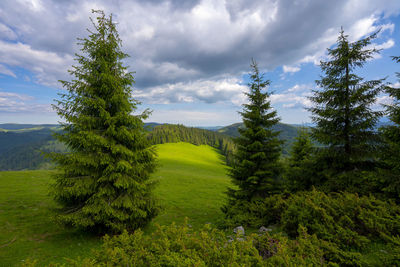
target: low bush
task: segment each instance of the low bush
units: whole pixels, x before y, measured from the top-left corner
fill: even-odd
[[[263,200],[253,201],[245,201],[236,200],[234,204],[224,207],[223,210],[225,217],[224,223],[222,225],[223,227],[230,228],[240,225],[255,228],[272,224],[279,223],[281,218],[282,213],[287,207],[287,198],[291,195],[286,193],[282,194],[273,195]]]
[[[286,209],[282,211],[280,222],[284,231],[291,237],[297,236],[297,230],[300,225],[305,226],[311,234],[315,233],[320,239],[336,243],[343,249],[354,248],[363,248],[372,240],[382,240],[386,242],[392,242],[392,237],[400,234],[400,207],[391,202],[385,202],[377,199],[372,196],[364,196],[360,197],[356,194],[348,193],[335,193],[327,194],[314,190],[295,194],[286,200]]]
[[[325,246],[330,245],[320,240],[314,235],[309,235],[304,227],[299,227],[299,237],[295,240],[291,240],[286,236],[279,234],[271,234],[267,232],[246,236],[242,235],[228,236],[224,232],[207,225],[200,231],[194,231],[186,224],[179,227],[174,224],[167,227],[160,227],[150,235],[145,235],[140,229],[131,234],[126,232],[114,237],[105,236],[102,248],[94,252],[93,256],[85,259],[69,260],[68,266],[83,266],[87,267],[98,266],[227,266],[335,266],[338,265],[327,260],[326,249],[322,248],[321,244]],[[25,265],[31,267],[36,266],[34,261],[27,261]]]

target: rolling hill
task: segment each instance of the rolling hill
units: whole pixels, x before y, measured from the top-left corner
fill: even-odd
[[[54,140],[52,133],[60,130],[60,126],[51,124],[42,125],[24,124],[0,124],[0,171],[9,170],[22,170],[47,169],[52,167],[50,160],[43,157],[43,152],[59,152],[66,151],[66,147]],[[145,127],[149,132],[150,138],[153,144],[182,141],[192,143],[197,145],[202,144],[207,144],[220,149],[227,156],[228,162],[231,158],[231,153],[232,149],[227,136],[234,137],[238,136],[238,129],[242,124],[238,123],[223,127],[205,127],[214,130],[209,130],[179,125],[152,123],[146,123]],[[287,154],[294,139],[297,134],[297,127],[286,124],[277,124],[274,129],[281,132],[280,136],[285,142],[283,149],[283,155]],[[169,138],[158,136],[154,135],[169,135]],[[179,127],[180,131],[176,131]],[[186,134],[187,132],[192,134]]]
[[[62,228],[52,222],[53,210],[56,205],[48,194],[52,171],[37,170],[35,171],[0,172],[0,236],[0,266],[18,266],[29,257],[38,259],[37,266],[43,266],[51,262],[66,263],[66,258],[86,257],[92,249],[101,246],[101,238],[80,232]],[[186,143],[171,143],[157,145],[158,157],[158,168],[152,177],[160,182],[155,190],[155,194],[160,200],[163,210],[144,231],[149,232],[154,230],[155,224],[168,225],[174,222],[183,222],[185,217],[189,217],[189,222],[195,230],[206,223],[215,224],[222,215],[220,208],[225,202],[225,192],[231,181],[226,175],[226,167],[220,153],[212,147],[203,145],[197,146]]]

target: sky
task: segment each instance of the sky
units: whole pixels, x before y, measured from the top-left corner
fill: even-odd
[[[380,30],[378,37],[373,41],[373,46],[382,50],[361,69],[356,72],[366,79],[386,78],[387,82],[397,83],[395,72],[400,70],[400,65],[391,60],[390,56],[400,56],[400,0],[256,0],[252,1],[238,0],[170,0],[166,1],[156,0],[119,1],[115,0],[1,0],[0,5],[0,123],[57,123],[60,119],[51,107],[65,90],[58,81],[71,79],[68,71],[74,63],[75,53],[81,53],[76,39],[89,36],[87,29],[93,29],[89,18],[93,16],[91,9],[103,10],[107,14],[113,14],[122,43],[122,50],[131,56],[124,62],[134,74],[133,97],[142,102],[137,112],[150,108],[153,112],[148,121],[164,123],[177,123],[189,126],[223,126],[242,121],[239,112],[245,102],[251,59],[256,59],[265,78],[270,80],[271,103],[284,123],[300,124],[312,122],[307,108],[313,104],[307,98],[316,87],[315,82],[321,75],[319,64],[320,60],[327,60],[327,49],[334,46],[342,26],[350,41],[356,41]],[[380,95],[374,107],[378,109],[391,100],[385,95]]]

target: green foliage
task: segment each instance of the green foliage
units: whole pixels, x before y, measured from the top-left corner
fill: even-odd
[[[310,137],[309,130],[305,128],[300,128],[298,135],[295,140],[292,146],[289,156],[287,160],[287,166],[285,174],[285,179],[286,185],[289,190],[293,192],[307,190],[311,188],[316,183],[315,179],[316,175],[315,162],[315,148],[312,143]]]
[[[314,235],[309,235],[304,228],[300,228],[301,233],[298,239],[293,242],[283,235],[270,235],[269,233],[255,234],[248,236],[227,237],[225,233],[207,225],[200,231],[194,231],[186,224],[179,226],[174,225],[160,227],[150,235],[145,235],[140,230],[131,235],[125,232],[121,235],[112,237],[105,236],[103,248],[96,251],[93,257],[73,262],[73,266],[329,266],[338,266],[326,260],[325,250],[320,247],[321,241]]]
[[[387,202],[377,199],[372,196],[359,196],[353,193],[333,193],[327,194],[313,189],[312,191],[300,192],[293,194],[278,194],[268,197],[264,201],[250,202],[237,202],[235,207],[229,210],[232,214],[226,224],[230,226],[244,225],[256,228],[267,225],[275,224],[291,238],[296,238],[297,242],[305,229],[319,241],[319,247],[323,252],[325,260],[342,265],[357,266],[365,266],[368,261],[364,259],[363,255],[373,243],[379,242],[384,243],[388,252],[384,255],[380,255],[388,264],[392,264],[399,257],[400,207],[391,202]]]
[[[395,199],[400,203],[400,88],[387,87],[386,91],[393,100],[393,101],[390,105],[386,105],[387,113],[389,114],[389,118],[393,124],[380,129],[383,137],[383,146],[381,152],[382,166],[378,175],[382,176],[383,180],[382,187],[388,197]],[[394,61],[400,62],[400,57],[393,57]],[[400,79],[400,72],[396,74]]]
[[[122,60],[128,56],[121,51],[121,41],[111,16],[108,19],[102,11],[92,11],[98,15],[97,24],[93,22],[95,31],[90,33],[88,38],[80,39],[83,55],[77,55],[77,64],[70,72],[75,79],[70,82],[62,81],[63,85],[69,92],[61,95],[62,99],[54,106],[59,116],[67,122],[63,126],[63,132],[56,135],[57,139],[68,146],[69,153],[56,153],[51,155],[59,171],[55,177],[55,183],[52,189],[54,198],[63,208],[57,219],[64,224],[82,228],[88,228],[101,232],[107,231],[120,232],[125,229],[133,230],[144,225],[156,215],[158,208],[152,195],[154,184],[149,178],[155,167],[154,153],[147,142],[142,120],[148,116],[147,111],[137,116],[130,115],[137,109],[137,101],[131,98],[133,77],[122,64]]]
[[[239,225],[252,227],[253,228],[258,228],[258,227],[272,224],[279,223],[283,210],[287,208],[287,204],[286,200],[289,195],[287,194],[275,194],[268,197],[263,200],[257,200],[251,201],[239,200],[229,207],[229,209],[224,210],[226,218],[224,222],[224,227],[234,227]]]
[[[284,142],[282,146],[282,155],[285,156],[289,154],[290,150],[291,147],[298,133],[298,129],[297,126],[282,123],[278,122],[278,123],[274,125],[270,128],[274,131],[279,132],[278,138]],[[239,129],[244,127],[244,123],[236,123],[219,129],[218,128],[217,132],[233,137],[238,137],[240,136]]]
[[[224,233],[213,228],[206,224],[203,229],[197,232],[192,230],[187,224],[179,227],[173,224],[167,227],[164,226],[160,227],[150,235],[144,235],[142,231],[138,230],[132,236],[125,232],[121,235],[113,237],[105,236],[103,248],[95,253],[91,266],[262,266],[262,259],[259,255],[257,250],[253,247],[251,239],[245,240],[233,240],[229,242]],[[83,262],[91,262],[87,260]]]
[[[367,48],[378,33],[352,43],[348,40],[342,29],[338,38],[336,48],[327,50],[331,60],[321,62],[321,69],[326,74],[316,81],[321,90],[314,90],[314,96],[310,97],[314,105],[310,110],[313,114],[312,119],[317,125],[312,131],[312,136],[323,146],[318,164],[325,160],[327,167],[324,175],[329,179],[339,179],[335,176],[342,173],[343,183],[352,178],[353,174],[348,175],[344,174],[356,170],[371,170],[374,166],[376,153],[379,142],[378,136],[374,128],[382,112],[372,110],[371,105],[375,103],[377,94],[383,89],[382,79],[378,80],[365,81],[355,74],[355,70],[362,67],[379,50]],[[346,190],[346,184],[338,186],[331,190]]]
[[[276,222],[281,224],[282,228],[289,236],[293,237],[297,236],[298,227],[301,225],[306,227],[310,233],[315,234],[321,239],[338,244],[341,249],[358,248],[363,248],[373,240],[382,240],[386,242],[392,242],[391,237],[400,234],[400,207],[391,202],[385,202],[377,199],[372,196],[364,196],[360,197],[356,194],[348,193],[336,193],[326,194],[319,191],[313,190],[309,192],[300,192],[282,200],[286,204],[281,204],[281,215]],[[272,215],[277,218],[276,214]]]
[[[185,142],[190,143],[196,145],[208,145],[215,148],[219,149],[226,159],[227,164],[230,165],[233,163],[233,153],[235,149],[235,145],[230,137],[220,133],[203,129],[196,128],[192,127],[186,127],[182,125],[174,125],[167,124],[163,125],[155,126],[152,130],[147,136],[152,144],[159,144],[168,143]]]
[[[281,153],[281,141],[276,137],[280,134],[270,128],[279,121],[276,111],[272,111],[272,107],[268,98],[271,94],[262,91],[269,85],[270,80],[264,80],[263,75],[259,73],[256,62],[253,60],[251,67],[253,72],[250,77],[251,81],[249,84],[250,92],[246,94],[249,100],[249,104],[243,104],[244,110],[241,114],[243,118],[244,127],[239,129],[240,136],[234,140],[238,148],[234,155],[234,164],[230,172],[233,184],[237,185],[238,189],[229,189],[228,195],[232,203],[229,203],[227,208],[237,200],[251,201],[257,199],[261,199],[277,192],[280,188],[279,180],[280,170],[279,158]]]

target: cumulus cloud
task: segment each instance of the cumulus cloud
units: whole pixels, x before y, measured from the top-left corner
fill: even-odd
[[[182,82],[151,87],[144,89],[134,91],[134,96],[150,104],[155,104],[159,103],[166,104],[183,102],[184,103],[190,103],[199,100],[208,104],[228,101],[240,106],[245,100],[245,95],[242,93],[248,90],[247,86],[241,84],[239,79],[235,78],[226,78],[224,79],[201,80]]]
[[[289,66],[283,65],[283,72],[286,73],[293,73],[297,72],[301,70],[301,68],[297,66]]]
[[[60,79],[66,78],[68,65],[73,63],[72,56],[68,55],[63,56],[56,53],[40,50],[35,50],[29,45],[18,42],[19,43],[11,43],[0,40],[0,62],[6,63],[9,66],[21,67],[31,71],[36,74],[37,81],[42,84],[52,86],[57,86],[57,81]],[[7,75],[15,76],[7,68],[2,65]]]
[[[233,1],[195,0],[189,1],[167,0],[136,1],[76,0],[67,1],[45,0],[5,0],[0,2],[0,69],[3,74],[14,76],[9,67],[20,67],[30,70],[38,83],[56,87],[58,79],[68,79],[67,71],[73,63],[74,52],[79,52],[75,38],[87,36],[86,28],[91,28],[89,18],[91,9],[103,9],[108,14],[113,13],[123,42],[123,50],[132,56],[126,62],[135,73],[137,95],[154,102],[163,103],[202,101],[208,103],[223,101],[239,102],[244,99],[239,91],[243,90],[242,86],[230,77],[239,77],[249,70],[250,58],[256,58],[262,70],[271,70],[282,65],[284,72],[293,73],[300,70],[301,64],[309,62],[317,64],[326,52],[326,48],[334,44],[341,25],[352,39],[357,39],[373,32],[380,28],[384,31],[393,32],[394,24],[381,22],[385,18],[400,11],[400,4],[398,0],[374,1],[345,0],[329,1],[310,0],[290,1],[277,0]],[[383,39],[379,47],[386,49],[393,46],[395,41]]]
[[[177,124],[181,124],[193,126],[199,126],[222,125],[228,125],[240,121],[240,117],[237,113],[230,110],[223,112],[223,110],[211,110],[207,111],[199,110],[175,109],[170,110],[156,110],[153,112],[151,118],[147,121],[157,121],[165,123]]]
[[[310,91],[312,89],[312,85],[306,84],[297,84],[292,87],[288,89],[287,88],[287,92],[295,92]]]
[[[0,112],[9,113],[51,113],[52,111],[50,104],[39,104],[34,102],[34,98],[28,95],[20,94],[9,92],[0,91]]]
[[[308,108],[312,106],[312,102],[308,98],[309,94],[305,93],[298,95],[294,93],[283,93],[281,94],[277,94],[271,95],[271,103],[274,104],[281,104],[285,108]]]
[[[308,97],[312,95],[311,91],[313,88],[313,86],[308,84],[297,84],[292,87],[281,93],[271,95],[270,99],[272,104],[281,104],[283,108],[296,109],[301,109],[308,108],[312,106],[312,102]]]

